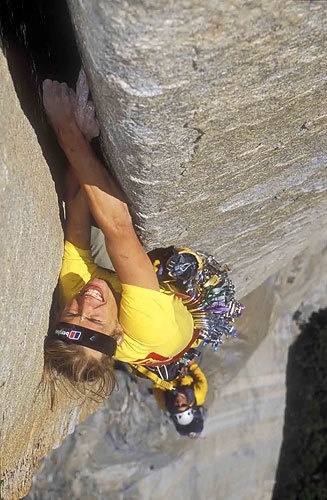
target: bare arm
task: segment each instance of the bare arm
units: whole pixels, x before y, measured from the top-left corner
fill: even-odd
[[[57,135],[58,140],[69,161],[80,184],[85,191],[90,209],[95,219],[105,235],[107,250],[122,283],[135,285],[159,291],[158,281],[151,262],[146,254],[135,233],[127,205],[118,187],[104,167],[95,155],[89,143],[78,127],[74,114],[74,101],[71,90],[66,85],[46,80],[43,85],[44,103],[48,117]]]
[[[67,171],[66,178],[65,202],[66,214],[65,239],[67,240],[77,247],[83,249],[90,249],[90,236],[91,216],[87,198],[85,193],[81,188],[77,178],[71,168]]]

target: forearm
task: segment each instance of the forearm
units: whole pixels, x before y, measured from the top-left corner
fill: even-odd
[[[65,235],[65,239],[69,241],[78,248],[85,249],[90,249],[90,234],[91,216],[85,192],[81,188],[77,178],[70,167],[66,175],[65,204],[66,214]]]
[[[106,246],[118,276],[122,283],[128,284],[159,291],[158,280],[151,263],[135,233],[125,199],[123,194],[109,174],[95,155],[87,139],[97,136],[99,132],[98,126],[95,119],[93,103],[87,101],[88,95],[88,89],[85,75],[82,71],[79,77],[76,97],[72,90],[68,88],[67,84],[49,80],[43,81],[43,100],[48,118],[57,136],[58,140],[70,163],[82,188],[93,216],[106,237]]]
[[[90,209],[96,221],[106,236],[110,239],[110,234],[118,229],[131,226],[131,218],[122,192],[94,153],[90,145],[80,132],[78,131],[69,137],[62,137],[60,141],[62,147],[77,177],[80,184],[86,192]]]
[[[70,242],[75,246],[82,249],[90,249],[90,234],[91,236],[90,227],[91,222],[90,213],[87,205],[87,210],[84,208],[77,213],[68,204],[66,207],[66,215],[65,236],[65,240]]]

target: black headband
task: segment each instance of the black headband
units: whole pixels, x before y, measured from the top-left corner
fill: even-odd
[[[64,322],[59,322],[56,326],[55,330],[52,332],[51,336],[55,337],[67,343],[82,345],[84,346],[111,356],[115,354],[117,344],[116,340],[112,337],[88,328]]]

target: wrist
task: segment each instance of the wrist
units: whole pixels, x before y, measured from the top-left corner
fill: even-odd
[[[60,144],[63,150],[68,157],[76,153],[85,152],[92,149],[90,143],[84,136],[78,127],[76,123],[72,123],[64,128],[65,129],[58,130],[57,137]]]

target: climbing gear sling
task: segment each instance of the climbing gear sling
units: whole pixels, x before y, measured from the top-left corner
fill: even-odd
[[[172,383],[171,381],[168,381],[161,378],[154,372],[149,370],[147,367],[140,365],[131,364],[130,366],[132,367],[133,371],[136,375],[140,374],[148,378],[157,385],[163,390],[167,391],[171,391],[172,393],[176,393],[176,388]]]
[[[192,315],[194,323],[194,333],[191,341],[185,349],[166,364],[167,370],[163,370],[163,366],[147,366],[148,373],[155,373],[160,380],[171,380],[181,373],[182,368],[188,365],[189,361],[200,355],[202,350],[206,345],[211,344],[216,351],[226,337],[237,337],[237,330],[233,325],[235,318],[241,316],[244,306],[235,300],[235,287],[228,275],[229,269],[227,265],[221,266],[213,256],[191,250],[187,248],[177,248],[171,247],[163,248],[152,251],[148,254],[155,268],[161,288],[174,294],[182,299],[183,303]],[[193,344],[198,341],[197,346]]]

